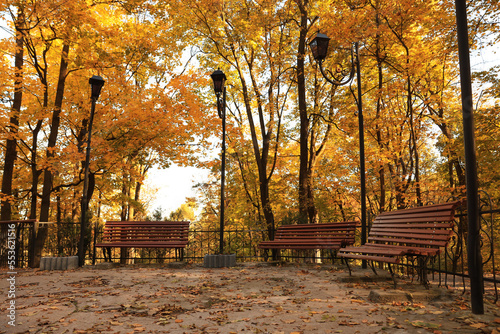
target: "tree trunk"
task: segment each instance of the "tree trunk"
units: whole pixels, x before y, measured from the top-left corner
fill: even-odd
[[[275,226],[274,215],[269,196],[269,178],[267,174],[267,169],[271,130],[267,131],[264,122],[263,110],[261,101],[258,101],[258,107],[262,138],[262,152],[259,146],[255,124],[253,118],[252,109],[247,84],[243,74],[240,72],[239,74],[242,87],[242,92],[244,97],[245,107],[247,118],[249,122],[255,159],[258,168],[260,196],[264,216],[268,232],[268,236],[270,240],[274,240],[274,234]],[[252,80],[254,80],[252,72],[252,63],[247,63],[250,69]],[[237,61],[237,69],[240,71],[239,63]],[[257,99],[260,95],[260,93],[256,91]],[[254,81],[254,87],[256,90],[257,86]]]
[[[410,128],[411,141],[409,145],[410,147],[410,155],[412,155],[415,162],[415,166],[414,171],[415,175],[415,179],[417,206],[423,205],[420,182],[419,163],[418,147],[417,142],[417,137],[415,129],[414,120],[412,99],[411,78],[408,72],[407,79],[407,106],[411,130]],[[409,67],[409,51],[407,48],[407,64]]]
[[[129,212],[129,207],[128,200],[130,195],[129,182],[129,178],[128,173],[123,176],[122,195],[123,198],[121,214],[121,221],[127,221],[130,219]],[[129,256],[129,252],[128,248],[122,247],[120,249],[120,264],[125,264],[127,263],[127,259]]]
[[[454,185],[453,178],[453,169],[455,169],[458,181],[458,186],[464,188],[465,190],[466,182],[464,170],[456,152],[449,146],[448,154],[448,158],[450,177],[450,185],[453,189]],[[449,129],[448,125],[445,123],[438,124],[438,125],[442,132],[445,137],[450,141],[452,140],[452,136]],[[455,195],[464,195],[462,193]]]
[[[305,61],[306,45],[308,16],[306,8],[308,1],[296,0],[301,14],[300,25],[299,42],[297,56],[297,78],[298,104],[300,123],[300,150],[299,173],[299,187],[298,191],[299,207],[299,221],[307,224],[310,204],[309,197],[311,193],[309,183],[310,183],[308,170],[309,156],[308,142],[309,132],[309,120],[307,110],[306,95],[305,72]]]
[[[30,164],[32,179],[32,186],[30,192],[31,197],[30,208],[30,219],[37,219],[37,211],[38,189],[39,177],[41,173],[37,167],[37,161],[38,139],[38,135],[42,127],[43,121],[39,120],[36,125],[32,132],[32,146],[30,150],[31,152],[31,159]]]
[[[64,43],[62,50],[59,76],[51,125],[46,154],[49,165],[54,157],[54,149],[56,145],[63,99],[64,94],[65,82],[67,76],[69,45]],[[41,204],[40,217],[40,222],[45,222],[49,221],[50,213],[50,197],[53,190],[53,174],[52,169],[48,168],[44,170],[44,179]],[[34,256],[33,266],[38,268],[40,261],[41,255],[48,232],[48,229],[45,225],[38,230],[35,241]]]
[[[380,116],[382,112],[382,98],[381,94],[384,82],[383,73],[384,52],[381,49],[380,42],[381,36],[377,29],[376,44],[376,55],[378,74],[378,86],[379,92],[377,98],[376,115],[376,119],[380,119]],[[385,166],[383,162],[381,162],[378,170],[379,178],[379,213],[384,212],[386,208],[386,195],[385,172]],[[383,151],[384,148],[382,136],[382,131],[380,125],[376,122],[376,135],[377,141],[380,151]],[[378,2],[376,2],[376,8],[377,12],[375,17],[377,27],[381,26],[380,25],[380,17],[378,11]]]
[[[69,49],[69,45],[65,44],[62,49],[61,62],[54,108],[52,115],[51,128],[49,136],[46,155],[49,165],[54,157],[54,149],[56,145],[58,132],[60,123],[60,114],[61,112],[68,64],[67,60]],[[50,201],[53,185],[53,173],[50,167],[44,170],[44,180],[41,204],[40,221],[49,221]]]
[[[11,220],[12,212],[12,191],[14,167],[17,156],[17,137],[19,122],[19,116],[21,111],[23,90],[22,86],[23,82],[24,46],[24,39],[22,30],[24,23],[24,16],[23,9],[18,7],[18,16],[15,23],[16,42],[15,59],[14,97],[9,126],[7,127],[8,132],[4,157],[4,166],[2,182],[2,188],[1,192],[3,196],[1,206],[0,220]]]
[[[57,255],[59,256],[63,256],[63,251],[64,251],[62,246],[63,232],[64,225],[62,223],[61,197],[59,193],[58,192],[56,199],[57,211],[56,215],[57,229]]]

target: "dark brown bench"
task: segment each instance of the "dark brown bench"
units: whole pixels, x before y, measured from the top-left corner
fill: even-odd
[[[338,252],[338,256],[344,259],[349,269],[349,273],[352,273],[347,259],[358,259],[370,261],[371,267],[376,274],[373,262],[380,262],[387,263],[395,285],[396,284],[391,264],[398,264],[404,256],[419,259],[419,275],[422,283],[427,286],[426,266],[429,259],[439,254],[442,248],[446,247],[451,237],[454,221],[455,211],[461,204],[460,200],[446,203],[430,205],[382,213],[376,217],[369,232],[367,241],[364,245],[341,248]]]
[[[328,249],[332,251],[337,250],[342,247],[353,244],[355,240],[355,231],[359,223],[354,221],[327,223],[315,224],[307,224],[287,225],[279,226],[276,232],[274,240],[260,242],[258,247],[262,249],[291,249],[295,250],[318,249]]]
[[[188,243],[189,221],[106,221],[101,242],[96,244],[96,247],[109,248],[115,247],[124,248],[166,248],[175,249],[177,258],[178,251],[182,262],[184,254],[183,252]]]

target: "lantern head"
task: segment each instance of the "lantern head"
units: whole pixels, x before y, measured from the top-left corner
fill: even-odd
[[[327,56],[328,46],[330,38],[326,35],[318,32],[316,36],[309,44],[312,53],[315,60],[318,61],[324,60]]]

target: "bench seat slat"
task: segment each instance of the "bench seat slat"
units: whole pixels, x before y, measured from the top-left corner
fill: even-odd
[[[446,246],[447,242],[446,241],[434,240],[422,240],[418,241],[414,239],[397,239],[393,238],[375,237],[370,237],[369,236],[368,241],[372,242],[374,241],[382,243],[395,243],[403,245],[422,245],[438,247],[442,247]]]
[[[358,222],[354,221],[347,221],[345,222],[321,223],[311,224],[305,224],[283,225],[279,227],[279,228],[283,230],[290,229],[308,229],[306,230],[318,228],[321,229],[330,228],[332,227],[336,229],[338,228],[347,227],[358,226],[359,224]]]
[[[183,243],[174,242],[170,243],[152,242],[137,242],[109,242],[97,243],[95,247],[119,247],[142,248],[183,248],[187,246],[187,242]]]
[[[390,249],[394,250],[395,254],[399,256],[406,255],[414,255],[431,256],[439,254],[440,249],[436,248],[412,246],[406,246],[385,244],[367,243],[364,245],[359,247],[358,251],[362,253],[370,253],[383,254],[387,255],[391,254]],[[356,252],[356,247],[349,247],[349,252]],[[339,254],[344,254],[344,250],[339,250]]]
[[[374,261],[379,262],[383,262],[387,263],[396,264],[400,262],[400,261],[399,257],[390,256],[382,256],[368,255],[352,253],[340,253],[337,255],[344,257],[344,258],[357,259]]]
[[[400,256],[405,254],[408,250],[408,248],[401,248],[381,247],[362,246],[358,247],[353,247],[349,249],[349,253],[373,254],[389,256]],[[343,250],[339,250],[339,254],[346,254]]]
[[[339,243],[340,244],[324,245],[283,245],[275,244],[266,246],[260,248],[271,249],[286,249],[305,250],[309,250],[314,249],[312,250],[321,249],[331,249],[333,250],[338,249],[343,245]]]
[[[437,222],[431,223],[395,223],[389,222],[391,223],[379,222],[374,222],[372,225],[372,229],[377,228],[397,228],[420,229],[429,229],[446,230],[453,227],[454,223],[435,223]]]
[[[444,234],[436,233],[436,231],[429,231],[426,233],[416,233],[413,231],[407,231],[403,230],[402,232],[398,232],[391,230],[385,233],[382,231],[375,231],[369,235],[376,236],[383,236],[395,238],[405,238],[417,240],[426,240],[430,239],[435,240],[443,240],[447,241],[451,234]]]
[[[354,237],[354,234],[331,235],[305,235],[301,234],[287,235],[281,235],[281,234],[276,236],[275,240],[284,239],[289,239],[293,240],[293,239],[314,240],[323,240],[338,239],[342,239],[352,237]]]
[[[149,233],[145,232],[138,233],[134,231],[124,231],[120,233],[112,232],[110,232],[103,234],[103,238],[131,238],[135,239],[142,238],[149,238],[153,239],[158,238],[173,238],[171,239],[187,238],[187,234],[156,233],[158,232],[147,234]]]
[[[283,240],[276,240],[278,241],[268,242],[262,242],[261,244],[262,246],[275,245],[308,245],[312,246],[327,245],[338,245],[342,244],[345,240],[331,241],[327,241],[319,243],[320,242],[314,241],[300,241],[294,242],[293,240],[287,241]]]
[[[343,246],[353,244],[355,240],[355,231],[357,226],[359,226],[359,222],[353,221],[349,222],[310,224],[286,225],[278,227],[274,240],[260,242],[258,247],[262,249],[296,249],[300,250],[307,249],[332,249],[336,250]]]

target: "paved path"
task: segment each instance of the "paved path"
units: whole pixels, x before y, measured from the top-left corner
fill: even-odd
[[[440,288],[434,283],[429,291],[416,283],[400,281],[397,289],[392,289],[392,281],[386,276],[376,277],[369,271],[356,268],[352,279],[344,270],[332,266],[298,265],[276,266],[251,263],[223,269],[206,269],[198,265],[156,266],[131,266],[115,267],[102,265],[61,272],[54,271],[22,270],[15,275],[15,298],[0,299],[0,333],[277,333],[476,333],[500,333],[500,307],[487,301],[485,305],[486,315],[472,315],[469,306],[470,296],[459,290]],[[9,275],[0,275],[0,293],[7,297],[10,289]],[[9,309],[11,300],[15,301],[15,327],[9,325]]]

